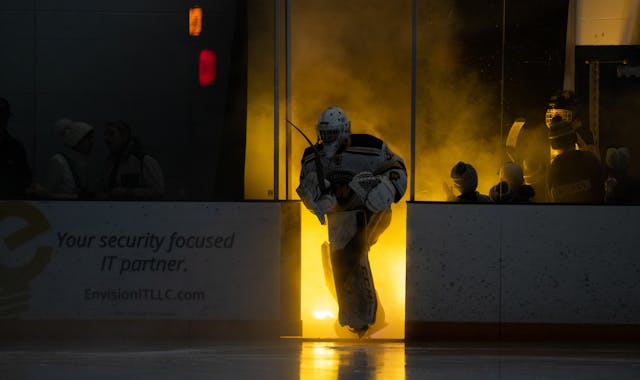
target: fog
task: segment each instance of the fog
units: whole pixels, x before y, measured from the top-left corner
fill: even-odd
[[[343,108],[351,120],[353,133],[369,133],[380,137],[410,165],[411,101],[411,2],[353,1],[348,6],[336,1],[294,2],[292,9],[292,113],[294,121],[310,136],[315,136],[314,126],[320,112],[329,105],[337,105]],[[451,168],[460,160],[470,163],[476,167],[480,178],[479,191],[486,193],[491,185],[497,182],[497,174],[503,155],[502,145],[508,131],[500,130],[499,83],[483,83],[477,68],[465,64],[469,61],[457,40],[462,25],[451,1],[429,3],[419,10],[416,130],[416,200],[445,200],[441,182],[448,181]],[[304,140],[295,135],[293,158],[299,157],[305,146]],[[488,70],[500,70],[489,66]]]

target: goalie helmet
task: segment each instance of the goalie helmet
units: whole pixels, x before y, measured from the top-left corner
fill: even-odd
[[[331,106],[322,112],[319,118],[317,125],[318,135],[323,145],[323,149],[328,157],[332,157],[347,140],[351,134],[350,129],[351,123],[342,109],[335,106]]]

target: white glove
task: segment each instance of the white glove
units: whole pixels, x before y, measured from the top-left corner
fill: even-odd
[[[380,176],[380,183],[374,188],[370,191],[365,202],[365,206],[372,212],[377,212],[382,211],[390,207],[394,199],[395,193],[395,188],[391,182],[390,179],[385,176]]]
[[[375,176],[369,172],[361,172],[356,175],[349,184],[350,188],[358,195],[368,209],[373,212],[378,212],[388,208],[394,200],[395,192],[395,188],[387,176]]]
[[[317,173],[311,172],[301,179],[301,182],[296,191],[306,208],[312,211],[318,218],[321,224],[325,225],[325,214],[333,209],[337,204],[337,200],[335,196],[331,194],[325,194],[323,195],[320,189]],[[324,182],[326,188],[330,187],[331,183],[325,179]]]
[[[310,172],[302,178],[298,187],[296,190],[298,194],[302,199],[306,198],[313,201],[319,197],[320,193],[319,184],[316,172]]]
[[[305,197],[314,200],[318,199],[322,193],[319,185],[319,181],[316,172],[311,172],[304,176],[301,180],[300,184],[296,190],[296,191],[301,198]],[[324,179],[324,188],[326,189],[330,188],[331,184],[327,179]]]
[[[315,204],[312,209],[314,213],[318,218],[321,224],[324,225],[325,223],[325,215],[329,212],[334,209],[337,204],[337,198],[332,194],[326,194],[321,196],[318,200],[314,202]]]
[[[307,188],[300,186],[296,189],[296,191],[303,203],[307,209],[312,210],[315,208],[315,200],[314,202],[315,197],[313,191]]]

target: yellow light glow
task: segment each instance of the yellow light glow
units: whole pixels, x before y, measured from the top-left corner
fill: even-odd
[[[337,379],[340,358],[338,354],[331,345],[325,343],[313,342],[302,343],[300,363],[300,380],[333,380]]]
[[[320,320],[329,319],[334,319],[336,318],[335,314],[331,311],[323,310],[319,311],[315,311],[313,312],[313,316],[314,318]]]
[[[314,357],[331,357],[335,356],[335,351],[329,347],[324,345],[324,344],[316,342],[311,342],[311,346]]]
[[[369,258],[379,302],[383,309],[378,315],[378,322],[385,322],[380,325],[376,324],[373,329],[380,328],[369,337],[372,339],[404,339],[406,251],[406,208],[404,202],[393,205],[393,222],[372,248],[369,254]],[[303,323],[303,338],[347,338],[352,339],[356,336],[337,323],[338,307],[325,277],[322,260],[321,247],[328,237],[326,226],[321,226],[314,215],[302,207],[302,244],[301,273],[301,316]],[[315,313],[320,310],[335,310],[333,317],[317,318]]]
[[[405,366],[405,348],[403,343],[357,344],[347,343],[306,342],[302,344],[300,363],[300,380],[329,380],[342,379],[348,375],[359,374],[364,378],[376,380],[406,379]]]
[[[200,36],[202,29],[202,20],[203,12],[201,7],[194,6],[189,9],[189,36]]]

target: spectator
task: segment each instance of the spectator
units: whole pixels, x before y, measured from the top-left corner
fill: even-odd
[[[475,168],[470,164],[460,161],[451,169],[451,177],[454,183],[453,187],[459,195],[456,195],[451,187],[445,183],[444,188],[447,195],[447,201],[453,202],[472,203],[486,203],[491,202],[490,198],[487,195],[481,194],[477,191],[478,179]]]
[[[106,124],[104,135],[104,140],[109,152],[105,165],[102,181],[103,196],[109,199],[120,200],[160,200],[164,194],[164,179],[160,165],[154,158],[143,150],[140,141],[132,135],[131,125],[124,121],[111,121]]]
[[[492,201],[502,203],[529,203],[535,195],[535,191],[532,186],[525,184],[522,167],[512,162],[508,162],[503,165],[500,172],[501,181],[500,183],[492,187],[490,191],[490,197]]]
[[[547,190],[550,202],[571,203],[602,203],[604,198],[604,190],[603,171],[599,160],[591,151],[576,150],[577,136],[571,124],[556,115],[552,120],[548,135],[551,148],[558,153],[549,165],[547,177]]]
[[[576,95],[573,91],[564,90],[556,93],[550,97],[547,107],[545,118],[547,127],[550,128],[552,119],[557,116],[569,124],[576,133],[576,143],[581,151],[591,151],[600,160],[599,153],[595,145],[595,141],[593,133],[589,127],[582,122],[583,106]]]
[[[0,179],[0,199],[18,199],[25,198],[28,194],[32,185],[33,180],[31,170],[27,160],[27,156],[23,144],[8,133],[7,129],[8,121],[12,115],[11,111],[10,104],[5,98],[0,98]]]
[[[532,187],[534,194],[530,201],[537,203],[544,203],[548,202],[546,186],[546,176],[549,163],[549,152],[546,152],[544,158],[534,156],[529,159],[524,160],[522,163],[523,177],[526,184]],[[548,134],[548,130],[546,130],[544,134]]]
[[[611,147],[606,150],[605,161],[607,176],[605,183],[605,203],[612,204],[622,204],[635,203],[635,192],[637,187],[633,178],[629,175],[630,157],[630,150],[626,147],[621,147],[617,148]]]
[[[503,180],[497,184],[492,187],[489,192],[489,197],[492,202],[499,203],[511,203],[513,198],[511,190],[508,182]]]
[[[89,160],[93,149],[94,141],[94,127],[84,122],[64,118],[56,121],[56,127],[63,139],[64,146],[62,150],[51,157],[45,183],[45,187],[49,198],[56,199],[90,199],[95,195],[90,186],[91,180]]]

